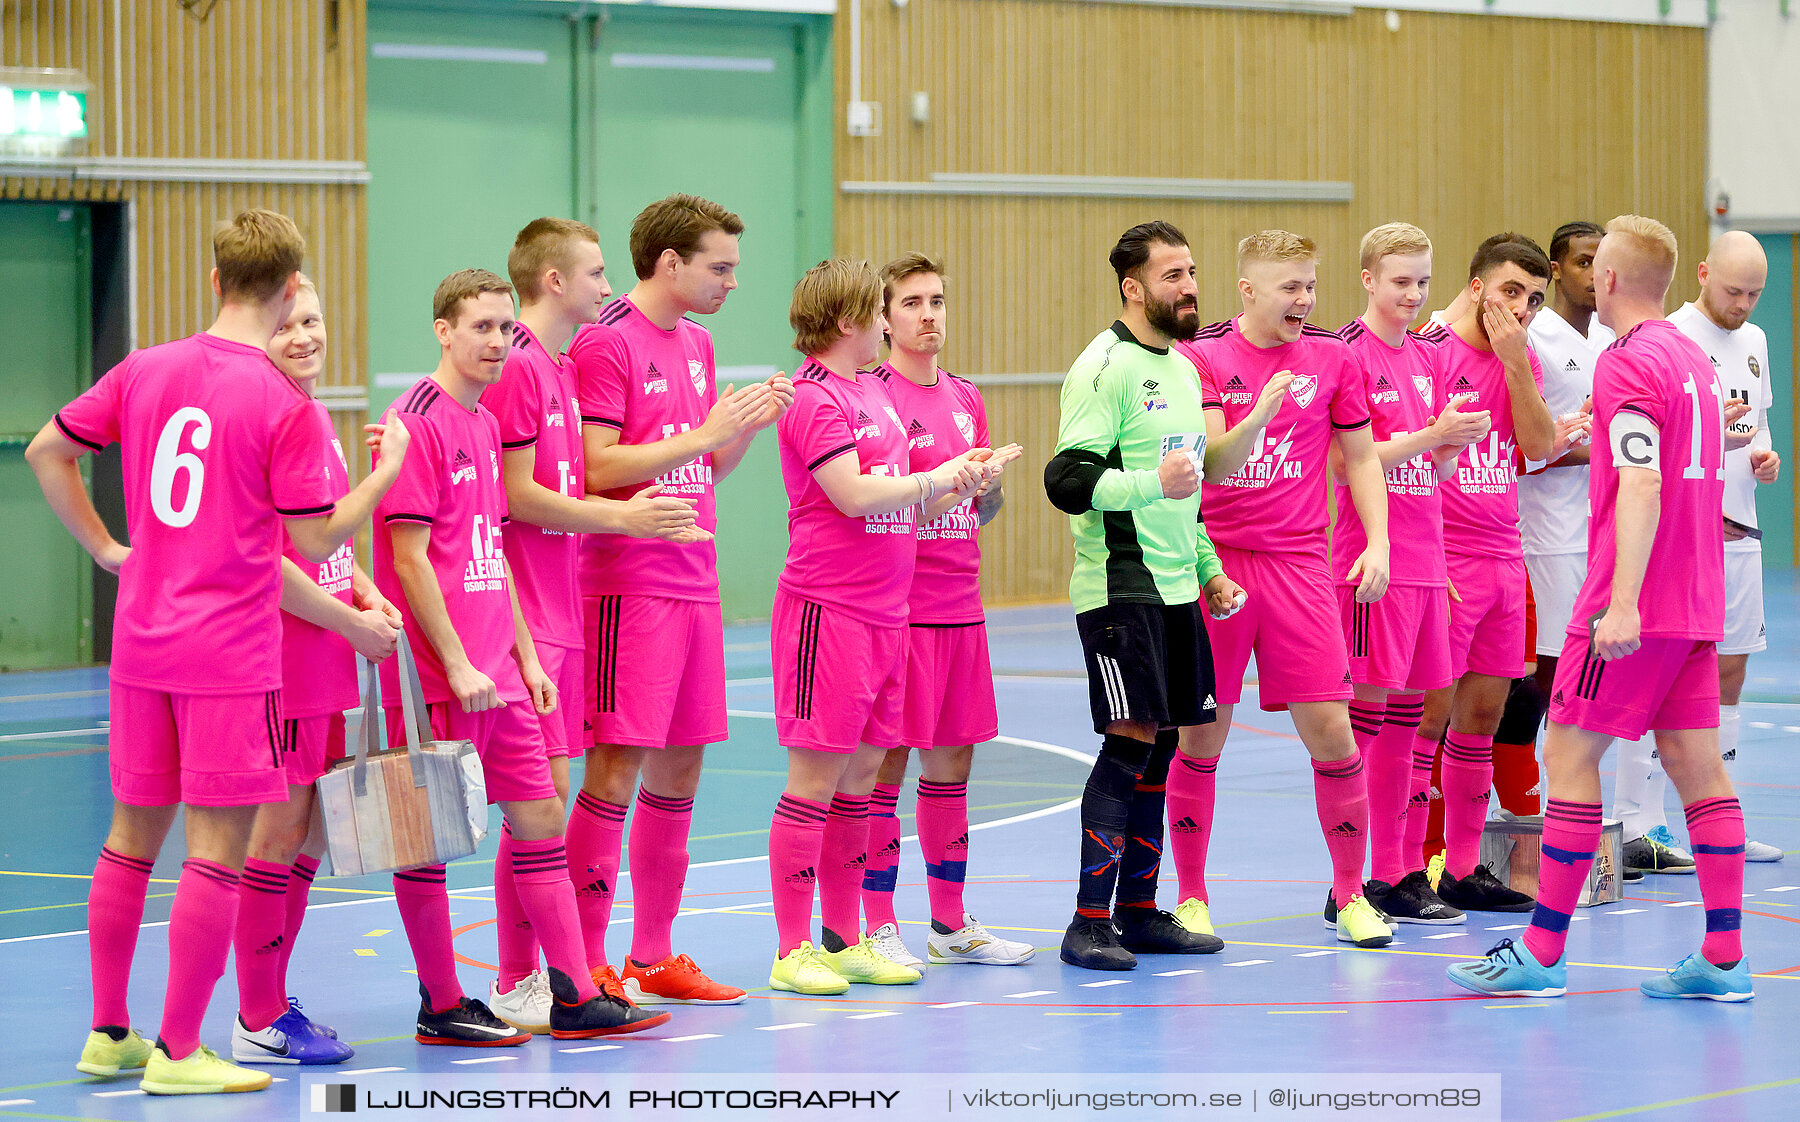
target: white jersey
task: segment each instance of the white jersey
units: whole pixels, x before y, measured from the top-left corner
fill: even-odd
[[[1691,301],[1669,316],[1670,321],[1709,355],[1728,397],[1749,403],[1751,412],[1731,427],[1739,434],[1754,426],[1757,432],[1748,447],[1725,452],[1725,487],[1722,512],[1741,524],[1757,527],[1755,496],[1757,485],[1750,464],[1750,451],[1773,447],[1768,425],[1773,400],[1766,334],[1751,322],[1734,331],[1726,331],[1715,324]],[[1761,551],[1760,540],[1749,537],[1724,543],[1726,552]]]
[[[1587,549],[1589,468],[1585,464],[1551,468],[1539,474],[1522,475],[1519,480],[1520,529],[1524,554],[1537,556],[1585,553]],[[1547,305],[1536,314],[1528,328],[1529,344],[1543,368],[1545,401],[1553,418],[1579,411],[1592,392],[1593,368],[1598,355],[1615,339],[1611,331],[1592,318],[1587,337]],[[1544,467],[1539,461],[1527,461],[1528,472]]]

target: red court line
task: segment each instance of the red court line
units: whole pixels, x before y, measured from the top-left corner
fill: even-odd
[[[109,750],[105,745],[96,747],[14,755],[0,756],[0,763],[15,761],[54,758],[80,755],[104,753]]]
[[[1231,724],[1232,728],[1246,731],[1262,735],[1295,740],[1301,739],[1297,734],[1268,730],[1244,724],[1235,720]]]

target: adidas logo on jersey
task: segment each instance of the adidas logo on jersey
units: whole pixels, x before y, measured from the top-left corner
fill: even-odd
[[[1229,390],[1234,389],[1240,390],[1246,388],[1240,377],[1234,375],[1228,382],[1225,388]]]
[[[935,446],[935,435],[926,430],[925,426],[919,420],[915,419],[908,428],[909,449],[918,449],[931,447]]]
[[[1347,670],[1342,677],[1343,684],[1347,685],[1352,684],[1352,679],[1350,674]]]
[[[476,467],[471,457],[463,449],[458,449],[452,458],[452,469],[450,480],[451,485],[474,481],[476,477]]]
[[[642,385],[642,393],[647,394],[661,394],[667,392],[668,384],[666,377],[660,376],[653,362],[647,370],[645,379]]]
[[[1361,837],[1363,832],[1350,821],[1344,821],[1326,831],[1330,836],[1348,838]]]
[[[920,420],[914,419],[908,427],[908,434],[912,435],[924,432],[925,428]]]
[[[1390,389],[1391,385],[1385,374],[1379,376],[1375,387],[1377,390]]]
[[[867,437],[875,437],[881,435],[881,427],[865,413],[859,410],[856,417],[853,433],[853,440],[861,440]]]
[[[1254,397],[1240,377],[1234,375],[1226,384],[1221,392],[1221,396],[1224,402],[1230,404],[1249,404]]]
[[[1580,367],[1579,363],[1575,359],[1571,358],[1566,363],[1564,369],[1567,371],[1579,371]]]
[[[813,867],[809,866],[784,878],[785,883],[804,884],[810,885],[816,883],[817,876],[816,871]]]
[[[1399,392],[1393,386],[1384,373],[1378,379],[1370,394],[1370,402],[1376,404],[1397,404],[1399,400]]]
[[[1459,375],[1453,389],[1452,393],[1471,393],[1475,392],[1475,388],[1468,380],[1465,376]]]

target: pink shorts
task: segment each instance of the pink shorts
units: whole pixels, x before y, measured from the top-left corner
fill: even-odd
[[[902,743],[913,748],[972,745],[992,739],[998,732],[996,702],[985,623],[961,625],[910,625],[907,629],[907,654]]]
[[[778,739],[783,746],[839,753],[854,752],[861,743],[889,750],[901,745],[906,671],[906,627],[876,627],[835,608],[802,599],[778,588],[775,597],[771,633]]]
[[[1448,633],[1449,601],[1445,587],[1390,585],[1381,599],[1370,603],[1356,603],[1353,586],[1339,586],[1340,615],[1348,649],[1352,682],[1395,691],[1424,691],[1444,688],[1451,683]]]
[[[1451,672],[1456,681],[1469,672],[1514,680],[1525,673],[1527,576],[1523,560],[1450,553],[1446,555],[1448,576],[1461,600],[1450,602],[1449,637]]]
[[[489,803],[533,800],[557,797],[537,713],[529,700],[509,702],[500,707],[471,714],[464,711],[459,701],[428,704],[430,723],[436,740],[472,740],[481,761]],[[385,708],[390,748],[405,745],[402,708],[394,706]]]
[[[1243,679],[1253,651],[1257,659],[1260,706],[1264,711],[1280,711],[1292,703],[1346,700],[1351,697],[1349,664],[1333,579],[1325,570],[1276,553],[1246,551],[1218,545],[1215,550],[1227,576],[1244,588],[1248,596],[1245,606],[1227,621],[1206,620],[1214,657],[1218,704],[1236,704],[1241,699]]]
[[[1550,710],[1551,721],[1634,741],[1650,731],[1716,728],[1719,723],[1718,653],[1716,642],[1671,638],[1644,638],[1639,649],[1623,659],[1607,662],[1592,653],[1586,629],[1568,634],[1557,666]]]
[[[281,758],[281,723],[278,692],[226,695],[180,694],[114,682],[109,693],[109,759],[113,794],[123,804],[161,806],[183,803],[205,806],[251,805],[288,800],[288,780]]]
[[[590,743],[656,748],[717,743],[728,739],[722,613],[720,603],[645,596],[612,595],[584,598],[586,649],[592,731]]]
[[[303,786],[312,784],[336,762],[346,757],[346,728],[344,715],[340,712],[285,720],[282,724],[281,757],[290,786]]]
[[[592,742],[585,654],[582,650],[539,642],[534,646],[542,669],[555,686],[557,693],[557,708],[549,714],[538,717],[548,757],[577,757],[583,755]]]

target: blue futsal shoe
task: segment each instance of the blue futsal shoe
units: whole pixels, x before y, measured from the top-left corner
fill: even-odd
[[[232,1059],[239,1063],[308,1065],[329,1065],[341,1063],[353,1057],[354,1051],[350,1046],[324,1034],[298,1010],[291,1008],[263,1031],[247,1030],[240,1017],[234,1022],[232,1042]]]
[[[1495,946],[1480,961],[1452,964],[1446,972],[1450,980],[1467,989],[1492,996],[1541,998],[1565,996],[1566,988],[1566,967],[1563,959],[1547,966],[1538,962],[1523,941],[1505,939]]]
[[[1749,972],[1743,959],[1726,971],[1706,960],[1700,953],[1694,953],[1668,969],[1664,975],[1652,977],[1639,985],[1641,992],[1650,997],[1662,999],[1697,999],[1727,1002],[1744,1002],[1754,998]]]

